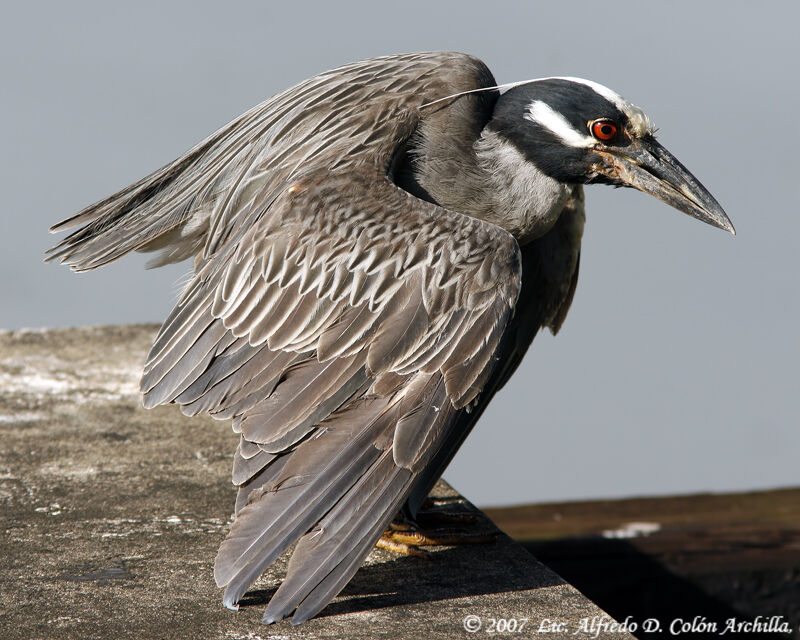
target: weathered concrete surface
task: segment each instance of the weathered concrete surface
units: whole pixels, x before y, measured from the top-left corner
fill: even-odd
[[[546,618],[567,625],[570,633],[593,621],[611,622],[596,606],[504,536],[491,544],[436,549],[432,560],[401,557],[377,549],[342,594],[318,618],[296,628],[285,622],[268,627],[259,623],[262,608],[284,574],[285,559],[273,566],[245,599],[238,613],[223,609],[212,575],[213,559],[227,529],[235,495],[229,481],[231,453],[237,441],[226,424],[207,419],[186,419],[175,407],[142,410],[137,389],[140,368],[156,329],[153,325],[40,331],[0,332],[0,639],[77,638],[369,638],[561,637],[565,634],[535,632]],[[528,619],[523,632],[487,634],[490,618]],[[466,615],[480,615],[484,629],[469,635],[462,626]],[[444,501],[465,502],[444,486],[438,489]],[[606,632],[602,637],[631,637]],[[592,631],[569,637],[592,637]]]

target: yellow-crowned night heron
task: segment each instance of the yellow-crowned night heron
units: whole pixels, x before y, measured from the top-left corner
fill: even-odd
[[[240,439],[234,458],[233,481],[239,488],[235,521],[216,558],[215,576],[231,608],[268,565],[296,541],[286,578],[267,607],[263,621],[271,622],[292,614],[295,624],[314,616],[343,588],[399,509],[413,515],[496,391],[513,373],[539,328],[560,329],[575,291],[584,218],[582,184],[599,183],[638,188],[703,221],[733,232],[733,226],[712,196],[656,139],[645,113],[606,87],[578,78],[549,78],[499,87],[481,60],[458,53],[424,53],[371,59],[315,76],[248,111],[175,161],[52,228],[78,228],[52,249],[49,256],[81,271],[96,268],[133,251],[160,251],[154,266],[194,258],[194,275],[156,338],[140,383],[146,407],[175,402],[187,416],[205,412],[219,419],[231,419]]]

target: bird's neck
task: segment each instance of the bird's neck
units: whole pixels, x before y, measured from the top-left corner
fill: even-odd
[[[488,221],[510,231],[522,245],[540,236],[553,226],[569,196],[570,186],[550,178],[525,158],[517,148],[482,122],[467,118],[462,114],[446,113],[437,120],[433,118],[423,121],[409,148],[410,167],[403,176],[397,176],[399,184],[413,193],[451,210]]]

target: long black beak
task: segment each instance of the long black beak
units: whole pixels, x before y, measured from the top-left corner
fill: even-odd
[[[619,185],[632,187],[652,195],[675,208],[702,221],[735,234],[734,226],[720,205],[710,193],[683,165],[651,135],[635,140],[627,147],[611,147],[595,150],[602,160],[595,168],[597,172]]]

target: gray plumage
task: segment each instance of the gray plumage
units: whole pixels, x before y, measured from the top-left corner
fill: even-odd
[[[367,60],[316,76],[253,108],[169,165],[54,227],[56,231],[78,228],[52,249],[49,257],[79,270],[93,269],[133,251],[159,251],[154,266],[194,257],[194,275],[156,338],[140,381],[146,407],[175,402],[188,416],[203,413],[231,421],[240,441],[234,457],[233,481],[239,488],[235,522],[216,559],[215,577],[230,608],[278,555],[297,542],[285,579],[264,613],[267,623],[294,613],[295,624],[314,616],[344,586],[400,507],[413,514],[491,398],[514,371],[540,326],[558,331],[575,291],[584,218],[581,181],[554,178],[512,144],[500,118],[500,101],[492,75],[479,60],[460,53],[423,53]]]

